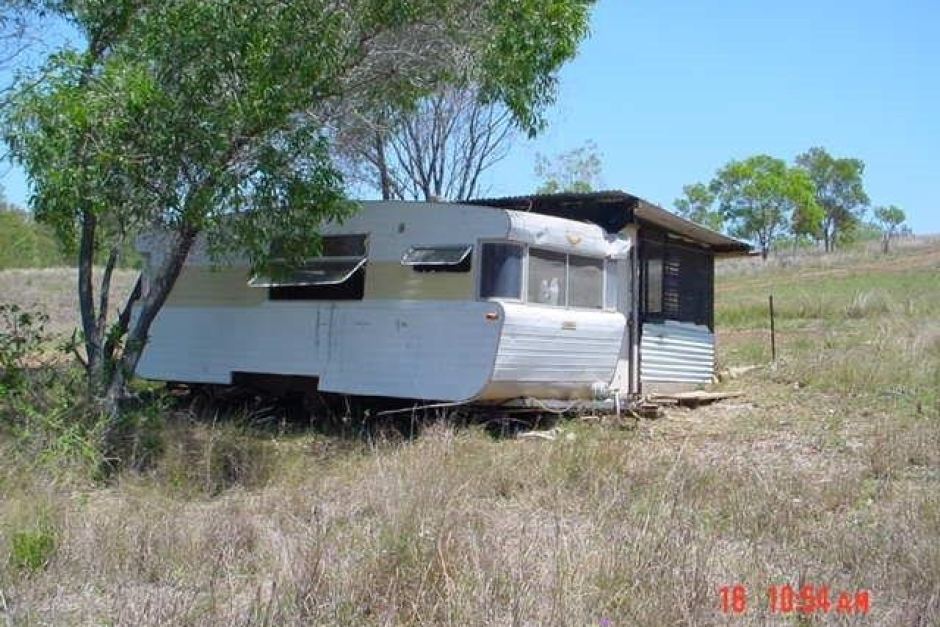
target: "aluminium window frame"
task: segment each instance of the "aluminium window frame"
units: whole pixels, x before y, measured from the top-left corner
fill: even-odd
[[[409,267],[416,271],[425,268],[431,269],[440,268],[455,268],[465,263],[468,259],[472,259],[474,254],[475,244],[471,243],[463,243],[459,244],[414,245],[412,245],[403,253],[400,260],[400,264],[405,267]],[[420,250],[461,249],[465,249],[458,262],[421,262],[405,261],[408,254],[416,250]]]
[[[288,287],[328,287],[341,285],[349,281],[358,272],[364,268],[368,260],[367,256],[337,256],[333,257],[319,257],[311,258],[307,263],[317,261],[328,260],[335,263],[356,262],[350,266],[351,269],[340,280],[322,281],[289,281],[276,281],[270,277],[253,276],[248,282],[248,286],[252,288],[265,289]],[[301,267],[294,272],[303,272],[305,268]]]

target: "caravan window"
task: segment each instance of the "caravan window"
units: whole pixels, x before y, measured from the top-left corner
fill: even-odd
[[[603,308],[603,286],[604,264],[603,260],[599,259],[569,255],[569,274],[568,285],[569,297],[569,306],[599,309]]]
[[[269,300],[361,300],[364,295],[366,256],[365,235],[323,236],[321,244],[321,256],[309,260],[299,268],[285,272],[274,277],[255,276],[248,284],[253,287],[267,288]]]
[[[566,254],[532,248],[529,253],[528,302],[533,303],[560,306],[565,306],[567,287]]]
[[[338,235],[336,236],[325,236],[321,238],[321,257],[366,257],[366,235]]]
[[[604,259],[568,254],[535,248],[529,248],[528,287],[527,291],[529,303],[566,307],[602,309],[604,305]]]
[[[459,245],[455,246],[421,247],[412,247],[403,255],[401,263],[406,266],[411,266],[415,271],[424,272],[469,272],[471,268],[472,245]]]
[[[607,265],[605,288],[605,308],[612,310],[618,309],[619,305],[619,287],[621,279],[620,273],[621,263],[616,260],[608,260]]]
[[[522,295],[523,248],[521,245],[505,243],[484,243],[481,248],[480,293],[481,298],[500,298],[521,299]]]

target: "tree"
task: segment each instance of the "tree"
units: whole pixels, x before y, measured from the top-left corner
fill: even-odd
[[[836,242],[849,236],[860,222],[869,201],[863,183],[864,164],[860,159],[834,158],[824,148],[814,147],[796,158],[797,165],[807,173],[814,183],[817,204],[824,212],[820,232],[827,252],[831,251]]]
[[[905,212],[900,208],[893,205],[878,207],[874,210],[874,216],[876,221],[882,232],[883,251],[886,255],[889,251],[891,237],[895,236],[899,229],[906,219]]]
[[[724,227],[724,218],[721,211],[715,209],[716,195],[715,191],[703,183],[696,183],[682,187],[684,196],[675,201],[675,208],[678,215],[716,231],[722,231]]]
[[[32,209],[78,254],[78,288],[89,392],[108,419],[105,444],[113,432],[151,325],[177,279],[188,254],[198,245],[220,262],[240,255],[256,273],[296,266],[319,249],[318,230],[323,221],[341,220],[355,209],[343,196],[341,176],[332,162],[326,128],[338,111],[390,102],[406,104],[460,77],[474,77],[485,100],[504,103],[520,126],[533,132],[543,123],[541,113],[554,96],[556,69],[572,56],[585,33],[591,0],[552,0],[537,3],[502,0],[214,0],[79,0],[67,2],[36,0],[31,8],[69,21],[84,36],[84,50],[63,49],[51,55],[41,70],[42,81],[26,75],[3,113],[3,132],[14,159],[23,165],[32,182]],[[139,284],[109,327],[110,280],[125,241],[157,229],[165,253],[151,258],[146,292]],[[106,260],[98,286],[93,285],[92,264],[97,257]]]
[[[718,172],[711,186],[717,197],[723,215],[730,225],[730,231],[733,235],[754,241],[759,247],[762,257],[766,259],[773,242],[780,234],[789,230],[797,235],[817,232],[823,216],[815,200],[813,184],[806,172],[789,166],[782,160],[765,155],[757,155],[741,161],[731,161]]]
[[[551,159],[542,154],[536,154],[535,175],[543,181],[536,191],[540,194],[548,194],[564,192],[584,193],[593,191],[599,186],[602,167],[597,145],[592,141],[587,141],[583,146],[558,155]]]
[[[512,114],[502,103],[485,101],[478,85],[450,86],[421,99],[413,106],[400,111],[380,110],[371,120],[358,116],[351,120],[342,120],[336,134],[336,146],[347,179],[378,190],[384,199],[421,200],[428,201],[442,199],[462,201],[476,197],[479,193],[482,174],[505,157],[516,128]]]

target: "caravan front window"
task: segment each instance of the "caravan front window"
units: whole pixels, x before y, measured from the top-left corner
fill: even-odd
[[[498,298],[521,299],[522,295],[523,249],[521,245],[505,243],[484,243],[481,248],[482,256],[480,275],[480,297],[485,298]]]
[[[619,291],[620,293],[619,282],[622,280],[620,275],[622,264],[616,260],[608,260],[606,264],[607,269],[606,273],[605,290],[605,309],[616,310],[619,305]]]
[[[566,254],[551,251],[530,248],[529,257],[528,302],[533,303],[560,306],[565,306],[566,302],[567,281],[566,272]]]
[[[604,259],[569,254],[530,247],[528,258],[528,302],[533,304],[594,309],[602,309],[604,305]]]
[[[604,261],[600,259],[569,255],[569,306],[597,309],[603,309]]]

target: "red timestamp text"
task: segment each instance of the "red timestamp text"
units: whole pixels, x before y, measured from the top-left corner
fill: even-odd
[[[834,590],[829,586],[820,586],[808,584],[798,586],[784,585],[771,585],[766,591],[767,608],[771,614],[788,614],[795,613],[807,615],[822,613],[832,613],[844,615],[867,615],[872,609],[872,596],[869,590]],[[747,588],[739,583],[731,586],[724,586],[719,589],[720,610],[726,614],[742,614],[748,611],[749,597]]]

